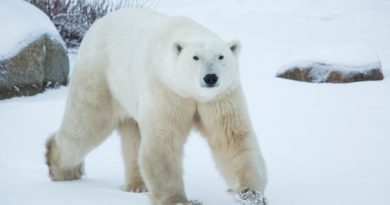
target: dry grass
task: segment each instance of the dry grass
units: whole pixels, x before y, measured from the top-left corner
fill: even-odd
[[[54,24],[68,47],[75,47],[79,46],[85,34],[94,21],[113,11],[123,8],[131,7],[136,8],[152,8],[158,5],[158,0],[126,0],[114,1],[96,0],[92,1],[80,0],[25,0],[34,5],[47,14]]]

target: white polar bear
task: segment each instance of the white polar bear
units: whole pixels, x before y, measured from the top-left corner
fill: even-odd
[[[65,112],[60,129],[48,140],[46,157],[51,179],[55,181],[80,179],[83,171],[83,160],[88,153],[102,142],[116,129],[121,135],[126,178],[124,190],[138,192],[149,191],[153,205],[198,204],[188,200],[184,190],[181,167],[182,163],[183,146],[192,127],[198,128],[209,144],[218,167],[222,173],[231,189],[237,196],[253,193],[263,196],[266,183],[265,163],[261,155],[255,135],[250,122],[240,81],[238,67],[238,56],[241,48],[238,41],[226,43],[203,26],[183,17],[169,17],[142,9],[125,9],[110,14],[96,22],[85,36],[78,54],[70,82],[69,91]]]

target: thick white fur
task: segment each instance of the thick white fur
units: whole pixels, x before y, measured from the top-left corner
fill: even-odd
[[[129,9],[115,12],[97,21],[86,35],[79,51],[70,83],[67,104],[62,124],[59,130],[48,142],[46,155],[52,180],[69,180],[81,178],[82,166],[85,155],[104,141],[113,130],[117,129],[122,137],[123,156],[125,163],[126,173],[124,189],[128,191],[142,192],[148,188],[153,205],[171,205],[179,203],[189,204],[184,189],[182,177],[182,164],[183,146],[192,127],[197,127],[210,144],[216,163],[231,188],[236,192],[248,189],[264,192],[266,181],[265,164],[259,150],[257,141],[250,122],[240,81],[238,69],[239,42],[226,43],[205,28],[183,17],[169,17],[139,9]],[[203,75],[214,72],[219,78],[217,86],[212,88],[204,87]],[[200,60],[193,60],[194,55],[199,56]],[[223,60],[217,59],[221,55],[225,56]]]

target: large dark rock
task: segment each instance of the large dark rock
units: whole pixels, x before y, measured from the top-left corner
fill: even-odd
[[[44,83],[45,87],[55,87],[59,85],[66,85],[67,83],[69,71],[69,61],[66,49],[59,43],[55,40],[46,35],[46,55],[44,69]]]
[[[66,85],[68,80],[69,66],[69,62],[66,50],[62,44],[55,39],[50,37],[48,34],[44,34],[22,49],[15,56],[5,59],[0,59],[0,99],[9,98],[15,96],[27,96],[36,94],[42,92],[44,89],[61,85]]]
[[[357,67],[341,65],[315,62],[310,63],[299,63],[291,65],[286,68],[282,69],[277,75],[277,77],[300,81],[318,83],[346,83],[362,81],[383,80],[384,78],[383,74],[381,70],[381,66],[380,62],[371,64],[359,66]]]

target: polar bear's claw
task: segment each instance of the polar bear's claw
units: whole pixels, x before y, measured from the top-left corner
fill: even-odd
[[[234,198],[238,201],[243,205],[267,205],[266,199],[265,198],[262,193],[249,189],[247,189],[235,194],[234,193]]]
[[[146,186],[144,185],[136,185],[138,186],[130,185],[124,185],[123,187],[122,185],[122,190],[128,192],[141,193],[148,192],[148,190]]]

